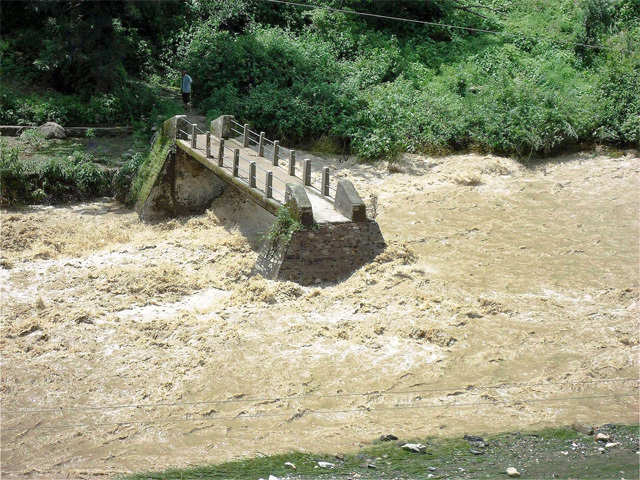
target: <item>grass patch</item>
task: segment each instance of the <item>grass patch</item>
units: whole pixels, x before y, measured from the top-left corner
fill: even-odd
[[[294,453],[270,456],[186,469],[173,469],[162,472],[136,474],[125,478],[129,480],[158,479],[191,479],[214,478],[254,480],[271,476],[290,479],[322,479],[351,478],[370,479],[425,479],[430,478],[485,479],[506,478],[506,468],[512,466],[518,469],[523,479],[579,478],[584,479],[625,478],[638,479],[638,445],[639,427],[635,425],[604,425],[597,430],[606,433],[620,445],[607,449],[592,437],[567,428],[550,428],[535,432],[502,434],[478,439],[471,437],[446,439],[430,438],[419,440],[428,447],[425,454],[411,453],[401,448],[402,441],[383,442],[378,441],[356,453],[344,455],[323,455]],[[319,460],[335,464],[333,469],[318,468]],[[286,466],[285,462],[294,463],[296,471]]]

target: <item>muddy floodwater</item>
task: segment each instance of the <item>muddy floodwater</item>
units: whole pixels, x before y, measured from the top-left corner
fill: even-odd
[[[261,231],[268,227],[267,218],[232,192],[226,192],[205,215],[144,225],[135,213],[110,200],[60,207],[42,207],[2,212],[0,288],[2,297],[2,470],[5,477],[30,475],[63,478],[194,465],[293,450],[333,453],[355,449],[387,432],[407,438],[521,430],[574,423],[638,423],[639,283],[639,198],[640,160],[636,151],[621,152],[614,157],[594,151],[556,158],[529,168],[509,159],[472,154],[437,158],[407,156],[389,171],[385,165],[335,164],[338,176],[351,178],[378,221],[389,248],[342,283],[304,287],[250,276]]]

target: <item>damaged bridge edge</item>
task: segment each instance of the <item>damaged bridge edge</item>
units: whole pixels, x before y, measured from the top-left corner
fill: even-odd
[[[340,281],[349,277],[354,271],[370,262],[386,248],[386,243],[376,221],[367,217],[365,204],[350,181],[342,180],[337,184],[336,207],[350,221],[318,224],[313,221],[311,206],[304,189],[299,185],[287,185],[287,203],[299,218],[303,228],[293,233],[288,243],[283,244],[277,239],[266,239],[259,253],[253,272],[270,279],[296,282],[305,285]]]

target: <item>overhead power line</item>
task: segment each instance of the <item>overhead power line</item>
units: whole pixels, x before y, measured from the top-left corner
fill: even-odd
[[[637,397],[637,393],[625,393],[552,398],[530,399],[478,402],[451,402],[443,404],[429,404],[399,405],[369,409],[365,408],[313,410],[304,410],[293,415],[299,417],[307,415],[328,415],[350,413],[373,413],[383,411],[418,409],[468,407],[506,405],[516,405],[534,403],[559,402],[568,402],[593,399]],[[292,413],[258,413],[254,414],[241,414],[220,416],[209,419],[201,417],[197,418],[183,418],[169,417],[153,420],[137,420],[113,422],[84,423],[56,425],[43,425],[37,424],[31,429],[52,429],[56,430],[78,428],[106,426],[148,425],[168,423],[180,423],[198,421],[207,421],[206,425],[212,425],[221,420],[236,420],[262,418],[292,417]],[[4,431],[21,430],[25,427],[3,427]]]
[[[170,402],[96,405],[78,405],[69,407],[59,406],[50,406],[43,408],[31,408],[3,410],[3,413],[39,413],[69,411],[84,411],[111,410],[135,408],[147,408],[213,405],[235,403],[273,403],[279,401],[286,401],[310,398],[333,398],[379,396],[413,395],[429,393],[451,393],[462,390],[467,390],[470,385],[454,387],[399,391],[392,392],[386,391],[352,392],[317,394],[312,393],[308,394],[287,395],[276,397],[255,397],[185,402]],[[587,385],[611,383],[640,382],[638,378],[613,378],[587,381],[573,382],[520,383],[472,386],[474,390],[493,390],[505,388],[528,388],[554,385],[558,386],[575,385]]]
[[[381,19],[417,24],[449,28],[474,32],[515,37],[519,37],[525,39],[538,40],[542,39],[559,43],[566,45],[571,45],[594,49],[612,50],[611,47],[568,41],[550,37],[537,37],[519,33],[512,33],[486,29],[449,24],[399,17],[376,14],[352,10],[343,9],[320,5],[311,4],[307,4],[282,0],[261,0],[259,1],[277,4],[289,5],[304,8],[321,8],[331,11],[360,16]]]

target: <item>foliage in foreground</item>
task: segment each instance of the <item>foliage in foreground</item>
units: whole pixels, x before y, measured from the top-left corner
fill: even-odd
[[[8,206],[22,204],[56,203],[73,200],[82,200],[111,194],[111,174],[107,171],[100,168],[95,162],[95,158],[89,153],[76,151],[66,158],[53,157],[41,164],[36,164],[20,158],[20,147],[11,147],[4,141],[0,141],[0,204]]]

